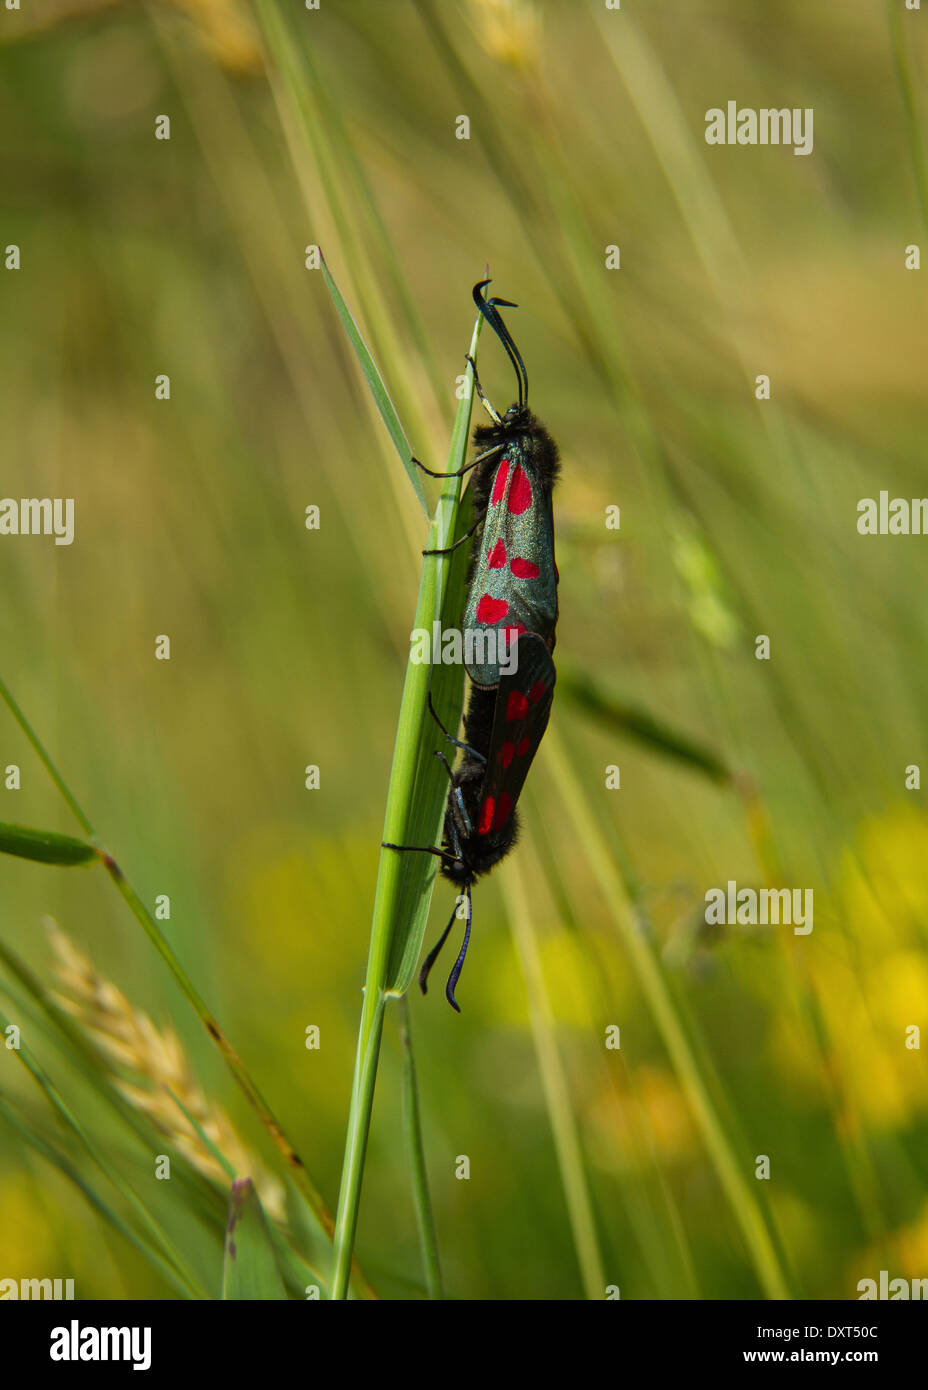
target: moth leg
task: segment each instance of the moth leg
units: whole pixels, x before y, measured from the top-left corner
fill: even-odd
[[[435,750],[434,755],[442,762],[449,777],[449,780],[453,780],[453,771],[444,754],[439,750]]]
[[[410,456],[412,462],[430,477],[442,479],[446,478],[462,476],[484,461],[501,452],[504,446],[502,444],[498,444],[479,455],[470,462],[459,469],[449,472],[438,472],[427,467],[414,455]]]
[[[432,854],[438,857],[454,860],[454,856],[449,856],[445,851],[434,846],[410,846],[400,845],[389,842],[381,842],[381,848],[389,848],[401,852],[423,852]]]
[[[444,548],[426,549],[422,551],[423,556],[438,555],[446,555],[451,553],[467,541],[471,539],[476,531],[483,522],[484,518],[482,515],[469,529],[466,533],[450,546]]]
[[[470,354],[466,354],[466,360],[471,367],[473,374],[475,390],[481,403],[496,425],[502,425],[502,418],[489,401],[482,388],[479,379],[475,362]]]
[[[468,836],[473,833],[473,826],[465,806],[460,786],[454,786],[454,774],[447,760],[441,750],[435,750],[435,756],[439,758],[445,767],[452,785],[450,790],[457,805],[461,824]],[[454,809],[452,805],[452,815],[454,815]]]
[[[480,762],[485,764],[487,760],[484,754],[470,745],[451,736],[438,716],[433,705],[430,691],[427,698],[429,711],[432,717],[445,737],[451,744],[479,760]]]

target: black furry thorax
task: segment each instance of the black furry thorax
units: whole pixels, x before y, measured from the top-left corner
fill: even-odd
[[[479,510],[486,505],[498,464],[504,456],[514,463],[521,463],[531,470],[543,492],[551,492],[559,476],[560,466],[557,446],[545,427],[528,407],[513,403],[506,411],[499,424],[478,425],[473,432],[473,445],[481,454],[500,445],[500,455],[479,467],[474,482],[475,504]]]

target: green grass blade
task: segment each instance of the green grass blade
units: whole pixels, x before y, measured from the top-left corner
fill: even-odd
[[[278,1268],[267,1219],[250,1178],[233,1180],[230,1192],[228,1222],[224,1246],[222,1300],[287,1300],[287,1292]]]
[[[28,1046],[21,1040],[14,1054],[31,1076],[59,1116],[76,1137],[100,1172],[114,1185],[150,1233],[168,1266],[172,1267],[176,1276],[184,1285],[189,1296],[204,1298],[208,1296],[157,1220],[130,1184],[96,1146],[63,1097],[52,1079],[34,1056]],[[9,1018],[0,1010],[0,1031],[9,1028]]]
[[[421,892],[423,871],[431,887],[439,866],[436,857],[405,855],[401,863],[403,911],[408,930],[395,936],[387,972],[387,992],[398,996],[406,992],[415,974],[430,906],[430,894]],[[416,760],[417,770],[408,823],[402,837],[395,840],[385,834],[384,838],[396,843],[435,844],[441,831],[448,786],[447,773],[435,755],[437,727],[427,712],[420,726]],[[431,668],[431,698],[438,716],[449,732],[459,725],[463,701],[464,677],[463,666],[442,664]],[[464,607],[469,549],[465,544],[452,554],[440,617],[441,631],[459,628]],[[469,490],[462,499],[451,535],[454,541],[465,535],[472,521],[472,501]]]
[[[912,65],[907,45],[905,26],[908,16],[903,16],[902,7],[893,0],[886,0],[894,69],[904,111],[909,148],[919,205],[923,223],[928,231],[928,166],[922,120],[919,110],[918,95],[919,87],[913,76]]]
[[[167,1280],[182,1298],[189,1299],[193,1296],[187,1283],[178,1274],[172,1263],[166,1260],[161,1250],[130,1227],[113,1207],[109,1205],[84,1178],[74,1163],[17,1113],[9,1101],[0,1093],[0,1115],[22,1139],[44,1159],[64,1175],[82,1194],[90,1206],[120,1235],[153,1266],[160,1276]]]
[[[404,996],[400,1001],[400,1018],[399,1027],[404,1059],[403,1078],[403,1121],[428,1297],[432,1300],[442,1300],[444,1295],[438,1247],[428,1181],[422,1133],[417,1078],[410,1026],[408,1001]]]
[[[268,1224],[269,1234],[275,1253],[280,1274],[290,1294],[302,1300],[310,1299],[313,1286],[318,1290],[318,1299],[324,1300],[328,1298],[328,1280],[310,1260],[302,1252],[298,1252],[276,1225],[269,1219]]]
[[[410,983],[420,951],[437,863],[435,855],[381,851],[375,896],[367,970],[335,1232],[332,1299],[345,1298],[347,1275],[354,1243],[386,996],[402,994]],[[435,732],[427,708],[430,681],[434,670],[436,710],[447,727],[458,726],[462,704],[463,670],[459,667],[422,665],[410,660],[406,672],[385,811],[383,840],[396,844],[434,845],[439,835],[448,782],[433,752]],[[462,547],[450,556],[428,556],[423,563],[414,627],[431,632],[434,621],[458,628],[463,610]],[[458,514],[462,480],[458,477],[446,479],[428,534],[427,548],[444,548],[460,534]],[[459,402],[449,454],[448,472],[459,469],[465,460],[473,394],[469,390]],[[454,614],[450,614],[445,602],[452,571],[461,590]],[[474,359],[482,320],[478,315],[469,348]]]
[[[61,866],[85,866],[101,859],[100,851],[94,846],[70,836],[49,831],[34,829],[8,823],[0,823],[0,852],[42,863]]]
[[[260,1207],[260,1199],[252,1184],[252,1191],[264,1218],[267,1235],[276,1257],[276,1262],[282,1278],[290,1291],[298,1295],[301,1299],[307,1297],[307,1287],[314,1285],[318,1288],[320,1297],[326,1297],[326,1282],[316,1269],[294,1250],[276,1224]],[[198,1136],[201,1142],[210,1152],[230,1180],[230,1212],[232,1201],[232,1191],[245,1180],[236,1177],[235,1169],[176,1094],[172,1090],[171,1097]],[[233,1270],[230,1276],[237,1280],[242,1272]],[[229,1252],[226,1247],[224,1271],[228,1266]],[[243,1293],[241,1297],[262,1296]],[[227,1228],[226,1241],[227,1248],[229,1233]],[[238,1295],[224,1295],[232,1298]]]
[[[168,1094],[197,1135],[202,1145],[208,1151],[231,1182],[235,1181],[237,1176],[235,1168],[209,1136],[196,1118],[173,1090],[166,1086]]]
[[[4,681],[0,677],[0,696],[9,709],[51,779],[85,833],[95,840],[95,833],[91,824],[70,790],[35,731]]]
[[[268,1239],[273,1249],[281,1276],[291,1291],[304,1298],[308,1285],[318,1286],[320,1298],[326,1295],[326,1283],[322,1276],[292,1248],[273,1220],[263,1213]],[[243,1180],[237,1178],[235,1169],[194,1116],[172,1090],[170,1095],[187,1121],[195,1131],[204,1147],[209,1151],[230,1180],[232,1189]],[[253,1189],[255,1200],[261,1205],[257,1192]],[[243,1293],[241,1297],[262,1297]],[[238,1273],[233,1273],[233,1277],[238,1278]],[[225,1257],[228,1263],[228,1249]]]
[[[412,450],[380,372],[336,283],[322,256],[322,275],[343,325],[350,340],[375,402],[422,507],[427,516],[427,506],[418,468],[412,461]]]
[[[657,718],[644,708],[619,696],[585,673],[571,666],[559,670],[558,689],[586,712],[610,729],[616,730],[656,753],[698,769],[717,782],[725,784],[732,782],[734,774],[721,757],[682,731]]]
[[[351,207],[353,230],[347,241],[342,235],[339,242],[349,265],[358,266],[360,250],[376,257],[380,279],[399,307],[398,321],[404,322],[429,381],[435,403],[443,399],[446,384],[420,313],[420,298],[411,289],[408,278],[411,267],[380,209],[372,170],[365,152],[351,136],[351,113],[343,101],[335,72],[321,60],[314,44],[306,41],[305,31],[294,57],[301,77],[305,116],[317,134],[317,145],[325,140],[330,190],[338,182],[337,202],[344,208]],[[276,36],[276,50],[282,58],[280,33]],[[293,12],[288,15],[291,39],[293,35]],[[275,41],[269,30],[269,44]]]
[[[691,1106],[719,1180],[740,1229],[766,1298],[788,1299],[789,1291],[762,1209],[745,1174],[746,1160],[740,1162],[713,1102],[690,1039],[665,978],[660,960],[643,931],[626,885],[556,730],[549,731],[546,741],[547,756],[564,813],[574,825],[619,936],[625,948],[641,990]]]
[[[527,870],[524,861],[515,857],[500,878],[508,917],[520,960],[527,993],[531,1029],[577,1257],[586,1299],[602,1301],[607,1284],[596,1226],[587,1174],[567,1076],[557,1043],[554,1017],[545,980],[539,945],[528,903]]]
[[[97,856],[132,912],[170,971],[173,977],[223,1057],[227,1066],[271,1137],[315,1219],[330,1239],[334,1229],[334,1221],[308,1170],[248,1073],[236,1051],[190,980],[156,922],[113,858],[99,846],[93,826],[77,802],[42,743],[4,682],[0,678],[0,697],[8,707],[53,781],[82,827],[95,843]],[[356,1267],[353,1274],[367,1297],[373,1293]]]
[[[446,772],[434,755],[437,729],[426,708],[429,690],[438,716],[450,731],[459,725],[463,700],[464,674],[462,665],[431,665],[409,662],[402,699],[384,822],[383,840],[397,844],[436,844],[439,840],[448,786]],[[373,915],[388,948],[380,983],[386,994],[402,995],[412,981],[421,948],[438,861],[435,856],[383,850],[381,857]],[[430,632],[436,620],[443,630],[461,627],[469,547],[463,544],[449,556],[429,556],[424,561],[414,627]],[[450,478],[445,482],[427,538],[426,548],[443,548],[463,537],[471,523],[470,496],[460,501],[461,478]],[[449,473],[461,467],[466,457],[472,401],[468,395],[459,404],[447,463]],[[469,352],[474,356],[482,320],[477,320]]]
[[[101,1066],[101,1055],[72,1017],[57,1005],[49,992],[27,965],[4,941],[0,938],[0,962],[26,993],[20,997],[7,980],[3,986],[4,993],[15,1001],[20,1012],[34,1005],[42,1010],[35,1023],[66,1057],[82,1079],[112,1109],[119,1119],[150,1152],[154,1130],[150,1118],[127,1101],[115,1084],[108,1068]],[[227,1197],[183,1156],[176,1155],[173,1164],[173,1179],[182,1184],[205,1222],[216,1223],[220,1201],[223,1220]]]
[[[271,86],[309,217],[323,230],[317,241],[337,240],[342,258],[356,288],[358,302],[363,304],[375,352],[382,362],[400,362],[409,350],[399,335],[384,294],[384,284],[393,279],[414,340],[425,341],[415,313],[408,312],[412,302],[408,288],[400,282],[396,253],[382,254],[382,226],[367,179],[359,178],[363,163],[350,142],[337,98],[330,97],[311,42],[294,14],[274,0],[252,0],[268,55]],[[395,383],[404,417],[419,437],[426,437],[428,413],[401,376]],[[426,380],[433,381],[437,373],[428,354],[422,361]],[[410,475],[424,512],[429,512],[418,479]],[[409,471],[409,449],[401,460]]]

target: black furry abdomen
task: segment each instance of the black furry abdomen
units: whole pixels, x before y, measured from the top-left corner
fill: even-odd
[[[505,835],[495,834],[488,836],[475,834],[465,839],[461,845],[463,862],[453,859],[442,859],[440,872],[450,882],[461,887],[474,883],[479,877],[491,871],[510,851],[517,841],[519,830],[518,814],[514,809],[506,825]]]
[[[454,857],[454,851],[446,833],[443,842],[443,848],[449,857],[441,860],[440,873],[451,883],[463,887],[489,872],[507,855],[517,842],[520,826],[517,812],[514,808],[503,831],[480,835],[474,830],[472,834],[461,836],[458,830],[461,849],[461,861]],[[446,815],[451,814],[450,803]]]
[[[440,872],[449,881],[461,887],[489,872],[512,848],[518,839],[519,825],[516,809],[502,829],[485,834],[478,833],[486,771],[498,691],[472,685],[464,723],[464,739],[471,750],[465,753],[453,777],[446,806],[442,847],[447,857],[441,860]],[[460,849],[461,859],[456,858],[455,833]],[[466,817],[462,812],[458,792]]]

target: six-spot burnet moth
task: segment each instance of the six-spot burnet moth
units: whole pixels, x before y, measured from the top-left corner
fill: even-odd
[[[464,891],[466,910],[465,938],[446,985],[447,1001],[459,1012],[454,993],[466,956],[472,924],[471,884],[494,867],[516,843],[519,825],[516,804],[548,721],[556,677],[552,659],[558,610],[551,493],[559,472],[557,446],[528,407],[528,380],[523,360],[497,309],[509,301],[483,298],[487,280],[474,287],[474,301],[503,344],[517,373],[518,399],[501,417],[485,397],[474,369],[475,389],[494,423],[474,429],[474,443],[479,455],[460,472],[475,470],[472,485],[477,522],[472,531],[483,528],[471,566],[464,628],[505,629],[509,643],[516,643],[515,671],[502,674],[498,661],[476,660],[466,668],[472,683],[461,742],[451,736],[428,707],[448,741],[464,752],[454,772],[439,749],[450,779],[441,846],[385,846],[432,853],[441,857],[441,875]],[[418,983],[425,994],[429,973],[452,928],[458,909],[457,902],[446,928],[422,965]]]

